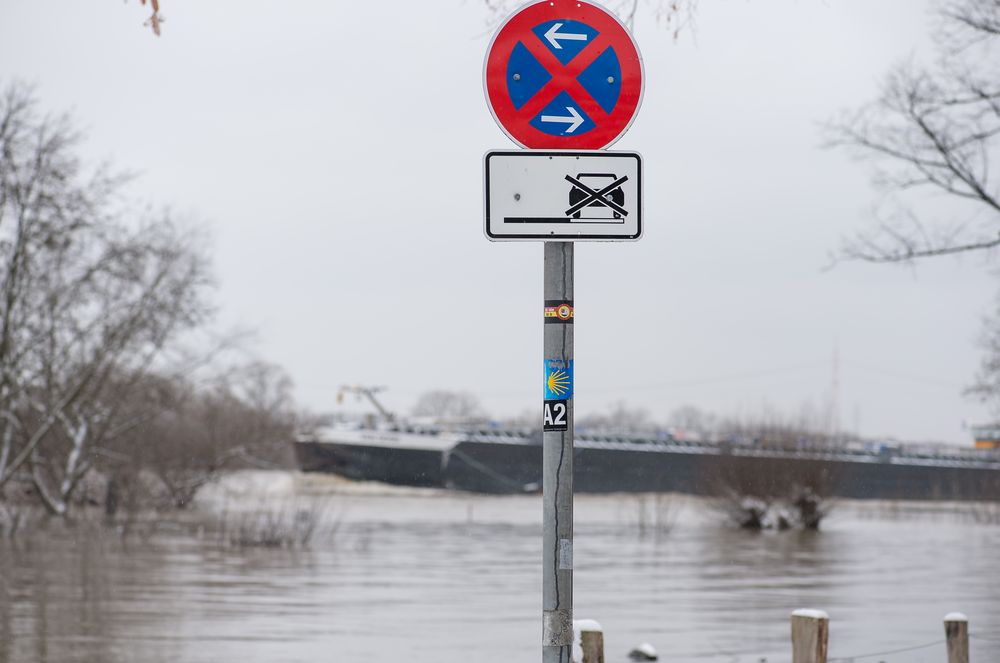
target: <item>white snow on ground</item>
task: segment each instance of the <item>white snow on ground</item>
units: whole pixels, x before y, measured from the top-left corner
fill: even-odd
[[[230,505],[235,502],[257,502],[275,500],[286,500],[295,496],[295,475],[289,472],[269,471],[239,471],[224,475],[218,480],[201,488],[196,495],[195,502],[197,506],[212,509],[221,505]]]
[[[645,642],[634,648],[633,652],[637,652],[643,656],[648,660],[657,660],[658,656],[656,651],[652,644]]]

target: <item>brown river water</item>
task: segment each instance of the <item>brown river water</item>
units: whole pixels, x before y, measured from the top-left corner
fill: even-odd
[[[503,663],[540,660],[541,508],[539,496],[494,497],[348,483],[328,476],[248,472],[204,491],[193,510],[177,520],[148,522],[126,535],[97,524],[40,524],[0,542],[0,663],[107,663],[298,662]],[[945,663],[942,617],[953,610],[968,614],[972,662],[1000,663],[1000,506],[839,501],[819,532],[746,532],[734,528],[705,500],[680,496],[584,495],[575,502],[575,617],[597,620],[604,628],[607,663],[624,663],[631,647],[651,642],[664,662],[775,663],[790,661],[789,613],[796,608],[820,608],[830,615],[830,662]],[[320,515],[320,526],[305,548],[240,547],[226,543],[215,522],[270,510]]]

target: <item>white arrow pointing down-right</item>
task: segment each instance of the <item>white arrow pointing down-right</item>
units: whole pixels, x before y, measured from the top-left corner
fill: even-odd
[[[572,107],[566,107],[567,112],[569,112],[571,116],[560,116],[542,115],[539,119],[543,122],[565,123],[570,125],[565,129],[564,133],[572,133],[584,122],[584,118]]]

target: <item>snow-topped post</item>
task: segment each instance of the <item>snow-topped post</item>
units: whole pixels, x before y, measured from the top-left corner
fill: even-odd
[[[968,618],[962,613],[954,612],[947,614],[944,618],[944,623],[946,638],[946,645],[948,657],[948,663],[969,663],[968,626]]]
[[[600,624],[593,620],[573,620],[574,640],[572,650],[572,663],[604,663],[604,651],[603,630]]]
[[[822,610],[800,609],[794,611],[791,616],[791,634],[793,654],[792,663],[827,663],[829,623],[828,615]]]

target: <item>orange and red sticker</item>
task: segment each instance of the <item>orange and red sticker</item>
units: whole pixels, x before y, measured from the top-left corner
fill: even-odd
[[[551,300],[546,300],[544,307],[544,322],[547,324],[562,324],[573,323],[574,313],[573,305],[571,301]]]

